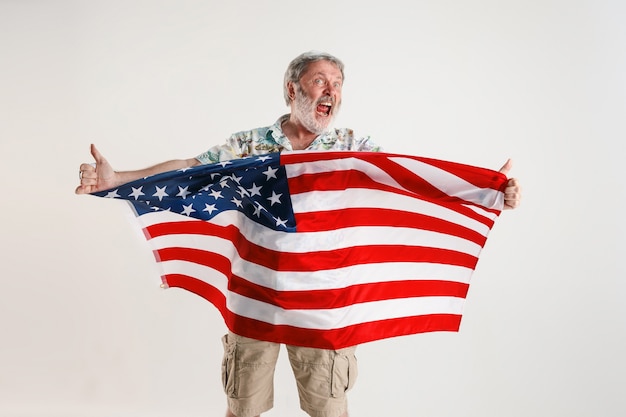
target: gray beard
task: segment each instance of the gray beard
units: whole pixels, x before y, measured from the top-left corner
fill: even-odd
[[[307,96],[300,90],[296,95],[294,103],[295,105],[294,110],[294,114],[297,120],[309,131],[317,135],[325,133],[329,130],[335,117],[336,112],[339,108],[335,102],[336,109],[335,107],[333,113],[326,123],[321,122],[316,119],[315,115],[317,104]]]

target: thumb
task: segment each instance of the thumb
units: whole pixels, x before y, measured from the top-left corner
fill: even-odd
[[[500,168],[499,172],[505,175],[507,175],[510,170],[511,169],[513,164],[511,159],[508,159],[504,165]]]
[[[101,161],[105,161],[104,157],[102,155],[98,150],[94,144],[91,144],[90,151],[94,159],[97,164],[100,164]]]

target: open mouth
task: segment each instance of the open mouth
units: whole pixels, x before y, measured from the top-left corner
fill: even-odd
[[[317,113],[321,115],[326,117],[330,115],[332,110],[332,102],[322,102],[317,105],[316,109]]]

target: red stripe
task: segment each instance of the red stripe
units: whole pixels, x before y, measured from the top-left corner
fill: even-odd
[[[461,252],[451,250],[418,246],[398,245],[379,245],[357,246],[331,250],[300,253],[279,252],[265,248],[248,241],[235,226],[218,226],[205,222],[193,222],[165,223],[148,227],[147,234],[154,237],[170,233],[175,234],[198,234],[214,236],[230,240],[238,249],[239,256],[245,260],[278,271],[313,271],[335,269],[354,265],[389,262],[430,262],[462,266],[473,269],[478,261],[477,257]],[[159,256],[163,259],[180,259],[188,256],[190,261],[213,267],[213,263],[207,263],[206,258],[212,252],[183,248],[165,248],[158,251]]]
[[[506,183],[506,175],[489,169],[463,164],[430,158],[397,154],[372,152],[312,152],[310,153],[285,153],[281,154],[281,164],[286,165],[307,162],[312,162],[351,158],[359,159],[380,167],[386,166],[386,162],[391,158],[396,158],[411,159],[431,165],[457,176],[477,187],[482,188],[489,188],[501,191]],[[387,172],[394,172],[390,170],[386,169]],[[394,161],[391,164],[397,165]]]
[[[167,248],[156,251],[155,256],[159,262],[178,260],[191,262],[209,267],[227,277],[229,290],[244,296],[286,309],[320,309],[344,307],[352,304],[390,299],[431,296],[445,296],[465,298],[470,285],[464,283],[436,280],[407,280],[354,285],[343,288],[299,291],[279,291],[253,283],[232,273],[230,260],[222,255],[197,249],[181,248]],[[168,278],[168,285],[172,285]],[[196,292],[193,288],[188,290]]]
[[[321,251],[305,253],[291,253],[279,252],[259,247],[250,243],[245,244],[238,242],[240,258],[275,271],[300,272],[306,272],[338,269],[358,265],[378,263],[411,262],[424,262],[460,266],[473,269],[478,261],[477,257],[461,252],[443,249],[415,246],[391,245],[382,245],[358,246],[328,251]],[[222,270],[215,262],[219,260],[227,261],[225,258],[212,252],[191,248],[169,247],[157,250],[158,257],[163,261],[180,259],[211,267],[215,269]]]
[[[304,161],[308,162],[346,158],[354,158],[366,161],[375,165],[397,181],[399,185],[407,190],[399,189],[376,182],[360,170],[337,170],[330,172],[303,174],[289,179],[289,190],[292,195],[315,190],[319,191],[342,190],[353,188],[362,188],[379,190],[416,197],[439,204],[482,222],[487,221],[486,225],[492,227],[493,221],[486,219],[470,209],[458,204],[478,205],[473,202],[449,195],[435,187],[430,183],[398,163],[390,160],[387,154],[360,152],[355,153],[349,152],[344,153],[324,152],[332,155],[309,155],[299,154],[294,157],[281,155],[281,163],[290,164]],[[481,168],[424,158],[414,157],[409,158],[434,165],[457,176],[479,188],[489,188],[497,190],[503,190],[506,180],[504,174]],[[499,210],[479,206],[484,209],[495,214],[500,214]],[[389,155],[406,158],[404,155]]]
[[[248,337],[280,343],[327,349],[339,349],[382,339],[434,331],[458,331],[461,320],[461,315],[445,314],[433,314],[429,315],[406,317],[363,323],[338,329],[326,330],[315,330],[283,325],[275,325],[244,317],[236,316],[227,321],[227,326],[236,334],[247,332]]]
[[[487,237],[473,230],[458,224],[423,214],[406,212],[389,209],[365,208],[350,208],[339,210],[302,213],[295,215],[298,232],[310,232],[335,230],[343,228],[362,226],[391,227],[402,227],[439,232],[469,240],[483,247]],[[213,236],[241,243],[248,242],[235,225],[221,226],[199,220],[197,221],[169,222],[156,224],[146,227],[144,233],[148,239],[166,235],[193,234]]]
[[[217,225],[206,221],[199,220],[195,221],[167,222],[150,225],[146,227],[144,232],[150,239],[166,235],[189,234],[207,235],[219,237],[231,240],[236,236],[241,236],[238,230],[234,225],[224,226]]]
[[[341,210],[323,211],[295,214],[297,232],[327,231],[350,227],[371,226],[404,227],[437,232],[459,237],[473,242],[481,246],[485,244],[486,236],[464,226],[438,218],[418,213],[411,213],[389,209],[350,208]]]
[[[352,304],[393,299],[433,296],[443,296],[465,298],[470,285],[464,283],[436,280],[412,280],[396,281],[361,284],[335,289],[288,291],[279,291],[253,283],[232,273],[230,267],[230,262],[222,256],[208,253],[208,256],[202,256],[203,264],[208,265],[228,278],[228,286],[229,290],[240,295],[286,309],[327,309],[344,307]],[[199,285],[211,285],[197,280],[189,290],[198,293],[195,289]],[[173,259],[196,262],[193,257],[184,255]],[[165,256],[160,251],[157,258],[162,261],[172,260]],[[173,286],[169,277],[168,285]]]
[[[428,182],[399,166],[397,166],[405,171],[399,181],[406,190],[397,188],[376,182],[360,171],[351,170],[326,172],[311,174],[303,174],[296,177],[289,178],[288,182],[291,195],[314,191],[343,191],[349,189],[360,189],[377,190],[411,197],[417,200],[427,201],[446,208],[485,224],[489,227],[493,227],[494,221],[481,215],[473,210],[460,204],[479,206],[474,203],[454,196],[450,196],[433,186]],[[500,211],[478,206],[486,210],[497,214]],[[413,177],[411,181],[406,181],[409,176]],[[397,164],[387,161],[391,164]],[[402,212],[409,214],[411,212]]]
[[[398,318],[362,323],[338,329],[323,330],[309,329],[285,325],[276,325],[237,315],[226,308],[225,300],[223,294],[211,286],[194,278],[182,275],[169,275],[164,278],[170,287],[179,287],[189,290],[206,299],[217,307],[230,330],[237,334],[257,339],[280,343],[326,349],[338,349],[377,340],[394,337],[426,332],[441,331],[458,331],[462,316],[451,314],[436,314]]]
[[[355,285],[343,288],[335,289],[308,290],[296,291],[279,291],[258,285],[236,276],[232,276],[229,281],[229,290],[246,297],[267,303],[285,309],[333,309],[361,303],[385,300],[417,297],[438,296],[465,298],[469,287],[468,284],[455,282],[434,280],[425,280],[381,282]]]

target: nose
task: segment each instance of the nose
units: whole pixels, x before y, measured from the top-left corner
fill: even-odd
[[[338,99],[339,93],[339,89],[334,86],[330,83],[327,83],[326,86],[325,93],[334,99]]]

